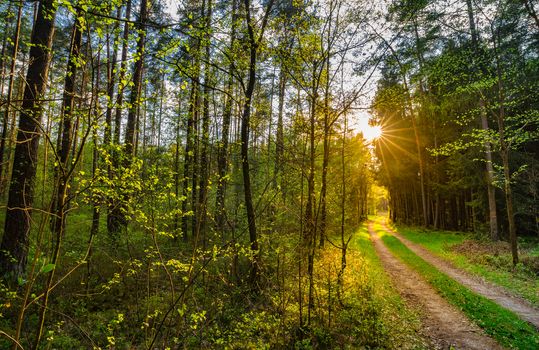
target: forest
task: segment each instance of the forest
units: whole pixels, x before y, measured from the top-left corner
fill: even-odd
[[[539,1],[529,0],[0,0],[0,349],[539,349]]]

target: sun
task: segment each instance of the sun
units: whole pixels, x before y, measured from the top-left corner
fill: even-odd
[[[361,129],[364,139],[368,142],[370,142],[377,139],[381,137],[383,132],[382,127],[379,125],[372,125],[374,126],[368,125],[364,125]]]

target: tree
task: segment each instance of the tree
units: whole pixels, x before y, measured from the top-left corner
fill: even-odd
[[[130,19],[131,15],[131,0],[127,0],[125,14],[125,21],[124,25],[120,68],[118,78],[118,88],[116,100],[116,108],[114,122],[114,126],[113,143],[114,147],[112,157],[112,172],[118,173],[120,165],[120,155],[119,153],[122,115],[124,91],[127,84],[125,77],[127,69],[127,57]],[[116,236],[125,224],[122,220],[123,217],[121,204],[114,200],[111,200],[109,204],[107,220],[107,227],[109,235],[112,237]]]
[[[241,151],[243,182],[246,212],[248,224],[249,235],[252,258],[250,274],[250,282],[251,286],[255,291],[259,289],[259,249],[251,185],[249,158],[249,134],[251,111],[251,105],[256,82],[256,78],[257,60],[260,46],[264,37],[264,33],[273,4],[273,0],[270,0],[266,6],[260,29],[257,36],[255,33],[254,23],[251,13],[251,4],[250,0],[244,0],[246,26],[248,33],[248,44],[249,56],[248,77],[247,84],[244,91],[245,99],[243,106],[241,121]]]
[[[17,144],[15,150],[3,238],[0,248],[0,270],[2,274],[11,273],[18,276],[24,273],[28,251],[28,242],[31,226],[31,214],[34,191],[34,184],[37,166],[37,159],[39,140],[42,130],[41,119],[43,107],[43,101],[48,75],[56,11],[56,7],[53,0],[45,0],[40,2],[33,30],[24,97],[19,118],[17,138]]]
[[[3,196],[4,192],[4,175],[3,171],[4,167],[4,160],[9,119],[10,113],[10,109],[13,97],[14,84],[15,78],[15,69],[19,47],[19,42],[21,27],[23,5],[21,0],[18,6],[18,8],[16,24],[11,55],[7,95],[5,103],[5,110],[2,121],[2,131],[0,137],[0,187],[2,188],[0,191],[0,196]],[[7,37],[7,30],[5,34]],[[4,50],[5,45],[3,47]]]
[[[492,159],[491,143],[487,140],[484,145],[485,151],[485,158],[487,189],[489,209],[489,214],[490,234],[491,240],[496,241],[498,238],[498,227],[496,207],[496,201],[494,183],[494,173]],[[466,0],[472,44],[474,55],[480,70],[484,75],[485,71],[484,63],[481,60],[479,35],[475,23],[475,17],[471,0]],[[481,97],[479,102],[480,106],[480,117],[482,130],[488,132],[489,128],[485,103],[482,92],[480,92]]]

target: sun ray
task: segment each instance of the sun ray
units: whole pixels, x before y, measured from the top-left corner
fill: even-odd
[[[386,145],[388,150],[390,151],[395,158],[398,158],[392,151],[390,146],[392,146],[401,151],[412,159],[416,161],[418,160],[418,159],[417,155],[416,155],[401,147],[401,146],[387,138],[381,138],[380,141],[391,144],[392,145]]]

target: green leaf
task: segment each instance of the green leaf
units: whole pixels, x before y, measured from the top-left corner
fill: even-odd
[[[40,271],[42,273],[46,273],[50,272],[55,269],[55,264],[54,264],[50,263],[52,264],[47,264],[42,267]]]
[[[20,276],[19,277],[18,275],[17,280],[19,286],[23,286],[26,282],[26,280]]]

